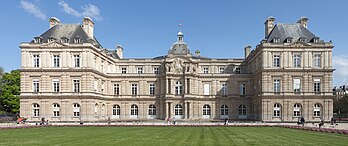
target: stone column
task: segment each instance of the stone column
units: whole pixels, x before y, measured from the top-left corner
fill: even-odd
[[[186,119],[189,119],[190,117],[190,106],[189,102],[185,102],[186,106]]]
[[[216,113],[216,109],[214,108],[216,108],[214,100],[212,103],[211,110],[211,118],[213,119],[217,117],[215,117]]]

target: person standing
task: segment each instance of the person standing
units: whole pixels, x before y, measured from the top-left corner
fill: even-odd
[[[300,121],[301,121],[302,126],[304,126],[305,120],[303,116],[302,116]]]

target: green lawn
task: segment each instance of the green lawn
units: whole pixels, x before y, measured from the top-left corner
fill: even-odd
[[[57,145],[117,145],[121,146],[128,145],[157,145],[161,146],[166,145],[174,146],[181,145],[236,145],[238,146],[243,145],[292,145],[290,146],[299,145],[328,145],[333,146],[344,145],[348,146],[348,136],[346,135],[322,133],[276,127],[40,127],[42,128],[12,129],[0,130],[0,145]]]

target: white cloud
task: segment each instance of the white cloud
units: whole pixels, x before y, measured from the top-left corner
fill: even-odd
[[[45,14],[41,11],[39,7],[34,4],[33,3],[21,0],[20,3],[20,7],[22,8],[29,13],[33,14],[34,16],[39,18],[43,20],[46,20],[47,18],[46,14]]]
[[[82,15],[77,11],[75,10],[71,7],[65,2],[63,1],[59,1],[61,2],[58,2],[59,5],[63,7],[64,12],[66,12],[68,14],[79,17]]]
[[[102,20],[102,16],[100,14],[99,8],[97,6],[90,4],[82,6],[81,5],[82,12],[79,12],[73,8],[69,6],[70,5],[63,1],[61,1],[57,3],[61,6],[62,6],[64,12],[70,15],[72,15],[78,17],[90,17],[98,21],[101,20]]]
[[[333,66],[336,70],[334,72],[334,85],[343,85],[343,84],[347,85],[348,83],[348,55],[341,55],[337,56],[334,56],[333,59]]]
[[[95,19],[99,21],[100,20],[102,20],[102,18],[100,14],[99,9],[97,6],[91,4],[87,4],[89,5],[82,6],[83,12],[81,14],[84,16],[90,17]]]

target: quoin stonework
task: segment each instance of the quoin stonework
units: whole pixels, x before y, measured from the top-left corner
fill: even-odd
[[[308,19],[302,16],[296,23],[288,24],[275,24],[275,18],[269,16],[265,22],[265,36],[255,48],[247,46],[241,51],[245,51],[245,58],[227,58],[223,59],[201,56],[198,50],[192,53],[184,39],[184,32],[178,31],[177,40],[169,49],[168,53],[158,57],[148,58],[124,58],[123,54],[126,49],[119,45],[112,49],[103,48],[94,35],[94,22],[88,17],[82,19],[82,24],[62,24],[59,19],[52,17],[49,21],[49,29],[29,42],[20,43],[22,61],[21,70],[20,115],[33,122],[38,121],[43,117],[51,121],[61,122],[82,121],[129,120],[146,120],[174,118],[178,120],[214,120],[227,118],[231,120],[253,120],[271,122],[295,122],[302,116],[308,121],[330,120],[333,114],[332,74],[334,70],[332,66],[332,52],[333,44],[322,40],[307,29]]]

